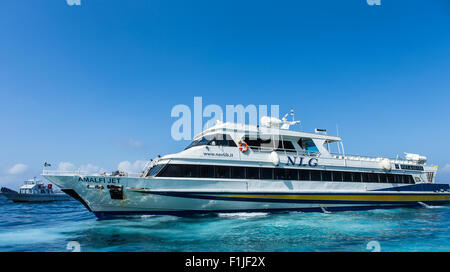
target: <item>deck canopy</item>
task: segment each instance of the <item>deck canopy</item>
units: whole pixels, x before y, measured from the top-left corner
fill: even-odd
[[[269,150],[293,152],[303,152],[312,153],[329,154],[326,145],[333,143],[342,141],[340,137],[328,135],[321,133],[313,133],[290,130],[270,127],[266,127],[251,125],[247,125],[232,123],[220,123],[195,136],[193,144],[199,143],[213,139],[219,135],[223,135],[224,140],[229,141],[233,139],[237,145],[242,141],[246,142],[252,150]],[[228,146],[234,146],[231,142]],[[191,144],[188,148],[192,146]]]

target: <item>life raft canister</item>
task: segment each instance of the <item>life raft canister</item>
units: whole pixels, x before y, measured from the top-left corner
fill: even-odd
[[[248,146],[245,142],[241,142],[239,145],[239,150],[244,153],[248,151],[249,147]]]

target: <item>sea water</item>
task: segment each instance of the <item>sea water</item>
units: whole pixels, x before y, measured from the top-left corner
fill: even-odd
[[[265,213],[228,213],[186,217],[168,216],[143,216],[125,219],[98,220],[79,203],[73,200],[69,201],[36,204],[28,203],[14,203],[0,195],[0,251],[162,251],[166,252],[179,251],[243,251],[247,252],[260,251],[294,252],[319,251],[450,251],[450,207],[424,207],[383,210],[339,212],[335,213],[300,213],[296,212],[275,214]]]

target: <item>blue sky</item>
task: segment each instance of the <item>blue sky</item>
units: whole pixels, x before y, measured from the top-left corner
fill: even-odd
[[[302,130],[311,131],[317,127],[326,128],[334,135],[338,123],[347,153],[390,156],[407,152],[418,153],[428,156],[431,163],[439,165],[441,182],[450,180],[450,166],[448,136],[450,132],[450,3],[446,0],[425,1],[413,0],[382,1],[380,6],[369,6],[365,0],[343,1],[322,0],[318,1],[176,1],[172,0],[156,1],[81,0],[81,6],[68,6],[65,0],[38,1],[7,0],[0,3],[0,162],[0,184],[20,184],[23,178],[39,175],[44,161],[111,170],[116,169],[121,162],[132,166],[161,154],[174,153],[186,146],[187,142],[176,142],[171,138],[170,129],[175,119],[170,116],[171,108],[179,103],[193,106],[194,96],[202,96],[204,105],[277,104],[283,113],[295,107],[297,119],[302,120]]]

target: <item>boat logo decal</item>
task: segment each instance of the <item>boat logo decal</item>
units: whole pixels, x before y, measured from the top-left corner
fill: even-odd
[[[80,182],[95,183],[99,183],[116,184],[120,184],[120,178],[116,178],[96,177],[79,177],[78,181]]]
[[[288,156],[288,160],[286,164],[288,167],[289,165],[296,166],[307,166],[314,167],[318,166],[318,159],[314,158],[312,158],[307,161],[302,157],[292,156],[294,157]],[[298,163],[297,161],[298,158]]]

